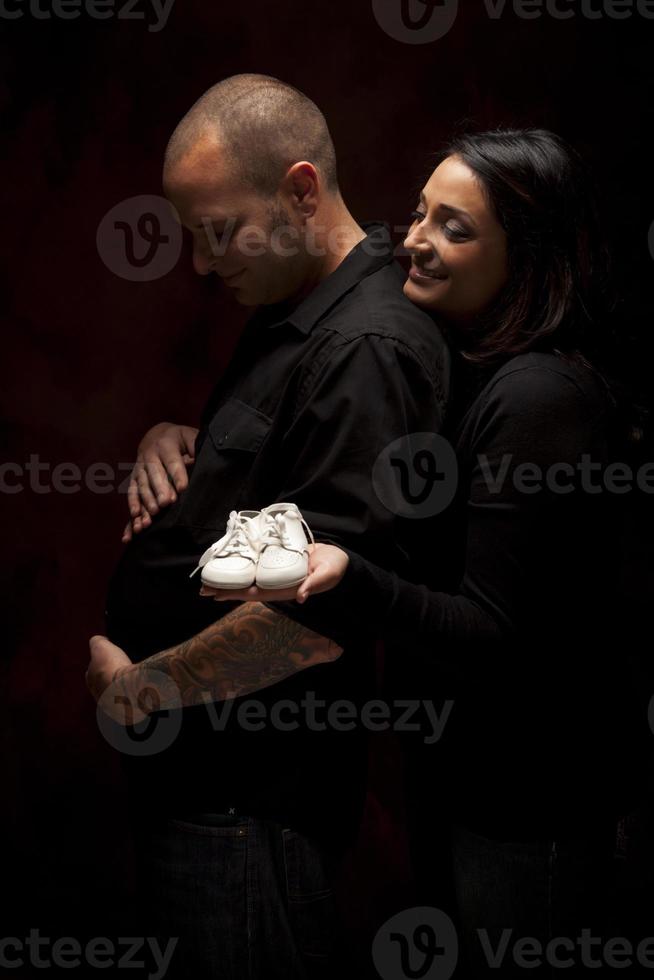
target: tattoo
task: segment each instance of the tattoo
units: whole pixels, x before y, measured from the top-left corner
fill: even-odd
[[[139,664],[120,669],[113,678],[145,713],[169,707],[191,706],[212,701],[232,699],[270,686],[299,671],[320,663],[332,662],[341,655],[343,649],[331,640],[304,627],[278,612],[258,602],[246,602],[197,635],[179,645],[150,657]]]

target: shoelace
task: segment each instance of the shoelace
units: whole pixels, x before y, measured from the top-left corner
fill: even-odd
[[[219,554],[226,556],[233,554],[238,554],[255,560],[257,550],[257,546],[250,536],[249,525],[240,517],[236,511],[231,511],[227,522],[225,535],[207,549],[201,557],[197,566],[189,577],[193,577],[200,569]]]
[[[286,520],[298,521],[303,525],[307,532],[312,544],[315,544],[313,535],[307,523],[298,511],[289,510],[275,515],[265,514],[265,527],[259,539],[261,548],[270,545],[280,546],[289,551],[294,551],[299,554],[305,553],[309,548],[298,549],[292,546],[289,539],[286,524]]]

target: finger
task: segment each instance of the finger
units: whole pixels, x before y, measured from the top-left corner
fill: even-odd
[[[131,475],[127,493],[128,509],[132,519],[136,518],[140,513],[141,509],[141,502],[139,494],[138,483],[136,478],[137,468],[141,465],[136,463]]]
[[[181,428],[182,448],[183,453],[188,455],[193,461],[195,457],[195,444],[197,435],[199,430],[186,426]]]
[[[151,525],[152,522],[149,514],[143,509],[137,518],[132,523],[132,529],[134,534],[138,534]]]
[[[102,660],[106,656],[108,646],[110,642],[106,636],[102,635],[93,635],[89,640],[89,651],[91,660],[97,662]]]
[[[159,507],[154,496],[150,484],[149,477],[146,469],[144,465],[139,471],[137,475],[138,489],[142,508],[149,514],[153,515],[158,513]]]
[[[123,543],[127,543],[131,540],[133,536],[132,527],[132,522],[128,521],[124,529],[121,539]]]
[[[175,498],[173,487],[180,492],[184,490],[188,485],[188,478],[184,459],[177,448],[173,447],[164,449],[161,454],[161,459],[167,473],[169,490]]]
[[[153,494],[156,498],[159,506],[164,506],[173,502],[176,497],[175,493],[170,484],[167,470],[162,459],[152,454],[146,454],[144,457],[144,464],[147,474],[150,488]]]
[[[297,601],[301,603],[305,601],[309,595],[325,591],[332,587],[335,583],[335,576],[328,562],[319,562],[300,585],[297,591]]]

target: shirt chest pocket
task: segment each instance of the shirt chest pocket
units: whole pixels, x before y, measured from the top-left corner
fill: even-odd
[[[260,501],[241,499],[255,460],[269,433],[272,420],[258,410],[236,398],[230,398],[219,408],[206,429],[193,469],[188,487],[182,497],[179,520],[184,525],[222,530],[231,510],[249,509],[263,506]]]

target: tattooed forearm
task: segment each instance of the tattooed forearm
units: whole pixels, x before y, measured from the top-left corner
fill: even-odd
[[[289,676],[312,665],[333,661],[341,655],[343,649],[329,639],[314,632],[260,603],[247,601],[196,636],[175,647],[154,655],[138,664],[117,671],[116,682],[125,686],[125,693],[145,712],[172,707],[188,706],[238,697],[272,685]]]

